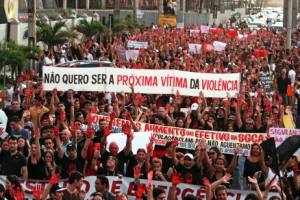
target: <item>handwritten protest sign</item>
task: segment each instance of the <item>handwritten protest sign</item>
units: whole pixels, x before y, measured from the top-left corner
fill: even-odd
[[[286,139],[291,136],[296,135],[300,135],[300,129],[296,129],[280,128],[270,128],[268,132],[268,136],[270,137],[274,137],[276,146],[277,147]],[[300,156],[300,151],[299,149],[296,153],[295,151],[295,155]]]
[[[239,92],[240,84],[240,74],[238,73],[225,74],[207,73],[199,73],[174,70],[150,70],[114,68],[109,67],[89,68],[75,68],[55,67],[43,66],[43,81],[45,90],[53,90],[55,87],[57,90],[64,91],[71,89],[75,91],[129,92],[132,85],[137,93],[152,94],[175,94],[179,90],[181,95],[188,96],[198,96],[201,90],[205,97],[225,98],[229,95],[233,97]]]

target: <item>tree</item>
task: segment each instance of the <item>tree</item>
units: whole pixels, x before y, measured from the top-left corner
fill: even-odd
[[[127,30],[131,32],[135,31],[135,30],[143,27],[143,24],[137,22],[132,15],[128,15],[124,18],[120,16],[114,16],[114,21],[113,23],[114,25],[112,29],[113,33],[117,34]]]
[[[106,32],[107,32],[107,28],[102,24],[98,21],[93,20],[90,22],[89,22],[85,19],[81,20],[80,20],[79,24],[75,27],[75,30],[83,34],[85,37],[90,38],[96,35],[100,35]]]
[[[55,46],[59,44],[63,44],[69,41],[70,39],[78,37],[77,36],[77,34],[69,29],[66,25],[66,22],[64,21],[60,21],[56,22],[52,27],[51,24],[41,21],[37,21],[37,41],[40,41],[48,45],[49,48],[53,48]]]
[[[21,45],[17,45],[14,41],[10,41],[8,42],[0,43],[0,71],[2,70],[4,66],[10,66],[11,70],[11,77],[13,78],[15,74],[16,78],[21,72],[23,67],[26,66],[28,57],[29,58],[37,58],[37,57],[39,53],[39,49],[36,47],[29,47]]]

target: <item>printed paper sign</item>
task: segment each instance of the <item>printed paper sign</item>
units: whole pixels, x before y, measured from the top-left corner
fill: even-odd
[[[203,25],[201,25],[200,28],[201,29],[201,33],[209,33],[209,26]]]
[[[148,47],[148,42],[143,42],[135,41],[131,41],[129,40],[127,45],[129,49],[130,48],[135,48],[139,49],[142,48],[147,49]]]
[[[202,45],[200,44],[190,43],[189,46],[189,52],[192,53],[196,54],[200,54],[202,50]]]
[[[126,60],[129,61],[131,60],[136,61],[138,58],[139,54],[139,50],[126,50],[125,54],[126,56]]]
[[[291,136],[296,135],[300,135],[300,129],[296,129],[280,128],[270,128],[268,132],[268,136],[270,137],[274,137],[275,143],[277,148],[285,139],[286,139]],[[295,155],[300,156],[300,149],[294,153]]]
[[[216,41],[213,42],[213,47],[215,51],[221,52],[225,50],[227,44],[222,42]]]

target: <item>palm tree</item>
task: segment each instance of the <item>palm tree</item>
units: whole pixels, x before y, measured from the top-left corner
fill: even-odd
[[[106,32],[107,32],[107,27],[106,27],[101,23],[99,21],[93,20],[90,22],[85,19],[81,20],[80,20],[79,24],[75,27],[75,30],[78,32],[82,33],[85,37],[90,38],[96,35],[100,35]]]
[[[127,30],[131,32],[139,28],[143,28],[143,24],[141,24],[136,21],[132,15],[128,15],[124,18],[120,16],[114,16],[114,20],[113,24],[114,24],[112,29],[113,33],[118,34],[122,32]]]
[[[53,48],[55,46],[59,44],[63,44],[69,41],[70,39],[78,37],[76,36],[78,35],[74,32],[68,29],[68,28],[65,21],[60,21],[56,22],[52,27],[51,24],[50,24],[43,21],[37,21],[37,41],[40,41],[48,45],[49,48]]]
[[[15,74],[16,77],[21,73],[22,69],[27,63],[27,59],[35,57],[36,58],[40,50],[36,47],[29,47],[21,45],[17,45],[14,41],[8,41],[10,42],[5,42],[0,44],[0,71],[2,70],[4,66],[10,66],[11,70],[11,77],[13,78]]]

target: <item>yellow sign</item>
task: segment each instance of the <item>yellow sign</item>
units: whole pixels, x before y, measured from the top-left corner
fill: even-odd
[[[158,25],[161,26],[162,26],[166,24],[172,27],[176,27],[177,23],[176,20],[176,16],[174,15],[161,15],[159,16]]]
[[[7,11],[8,9],[8,13],[7,14],[9,19],[12,18],[15,12],[15,6],[12,0],[8,0],[8,6],[7,4],[8,8]]]
[[[4,0],[4,6],[7,18],[10,22],[12,20],[17,20],[18,18],[18,0]]]

